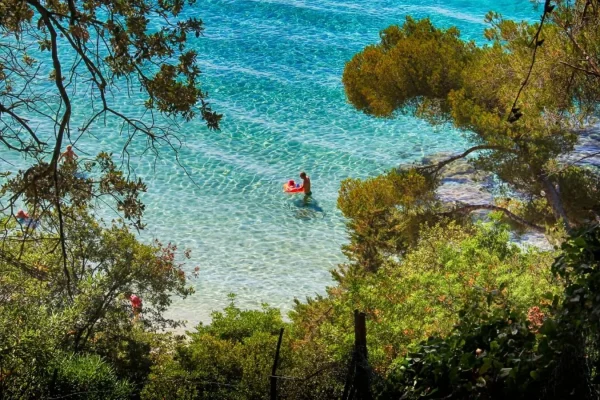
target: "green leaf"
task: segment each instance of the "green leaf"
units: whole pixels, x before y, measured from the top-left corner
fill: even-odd
[[[533,370],[535,371],[530,371],[530,376],[535,380],[537,380],[539,375],[537,371]]]
[[[490,351],[492,352],[496,352],[499,348],[500,347],[497,341],[492,341],[490,344]]]
[[[479,374],[483,375],[484,374],[492,367],[492,363],[493,361],[492,359],[488,357],[489,358],[485,358],[484,362],[480,369],[479,370]]]

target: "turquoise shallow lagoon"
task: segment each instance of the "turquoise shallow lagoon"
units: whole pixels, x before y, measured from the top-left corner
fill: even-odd
[[[484,14],[493,9],[512,19],[534,19],[538,14],[528,0],[473,1],[459,0],[436,1],[346,0],[201,0],[184,15],[200,17],[205,23],[205,36],[190,43],[199,51],[205,90],[209,92],[212,106],[224,115],[221,132],[209,132],[200,120],[184,124],[180,133],[186,140],[180,151],[180,160],[197,183],[192,182],[170,154],[164,152],[157,161],[151,155],[141,156],[135,153],[144,143],[132,145],[132,171],[148,182],[145,240],[156,238],[193,250],[189,269],[200,266],[200,277],[195,280],[196,294],[184,301],[176,301],[170,312],[172,317],[189,320],[191,324],[209,320],[210,310],[222,308],[228,302],[227,293],[236,292],[238,305],[257,308],[263,301],[288,311],[294,297],[302,299],[322,292],[331,281],[329,270],[345,260],[340,248],[346,241],[344,221],[336,206],[339,183],[344,178],[373,176],[399,164],[417,160],[429,153],[458,150],[465,146],[460,133],[448,127],[434,129],[423,122],[407,117],[390,120],[377,120],[360,114],[346,103],[341,80],[344,63],[366,45],[378,41],[378,31],[393,23],[401,23],[405,16],[429,17],[440,26],[458,25],[464,37],[483,44]],[[315,205],[305,209],[297,203],[300,199],[282,194],[282,183],[298,175],[303,169],[312,177]],[[84,138],[78,144],[81,154],[92,154],[100,148],[118,150],[123,141],[117,130],[110,127],[96,129],[96,138]],[[121,110],[126,111],[141,100],[116,93]],[[81,104],[76,111],[80,115],[88,110]]]

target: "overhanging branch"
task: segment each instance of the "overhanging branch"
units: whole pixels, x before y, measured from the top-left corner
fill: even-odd
[[[470,154],[476,151],[485,150],[496,150],[508,152],[515,153],[515,151],[502,146],[496,145],[479,145],[470,148],[466,150],[462,153],[456,156],[451,157],[440,162],[435,164],[426,165],[418,167],[417,168],[418,171],[427,172],[433,174],[437,174],[442,168],[451,163],[455,161],[466,157]]]
[[[600,72],[596,72],[588,70],[584,68],[579,67],[563,61],[559,61],[559,63],[569,67],[575,70],[581,71],[582,72],[588,75],[591,75],[600,78]]]
[[[507,209],[499,206],[483,204],[477,205],[464,205],[451,211],[447,214],[455,213],[453,214],[461,214],[465,215],[471,213],[475,211],[483,210],[496,211],[502,212],[506,217],[520,224],[528,227],[539,232],[545,233],[545,228],[535,224],[522,218],[511,212]]]
[[[34,7],[40,14],[44,23],[47,28],[50,35],[51,43],[51,54],[53,63],[55,83],[61,98],[65,106],[65,110],[62,117],[57,135],[56,141],[50,166],[53,170],[56,195],[56,203],[58,215],[64,273],[67,280],[67,290],[70,298],[72,298],[70,274],[67,265],[67,254],[65,242],[66,240],[65,236],[59,186],[58,181],[58,161],[65,132],[67,131],[71,115],[71,102],[63,83],[63,79],[61,63],[58,55],[57,34],[47,9],[45,8],[37,1],[29,0],[28,3]]]

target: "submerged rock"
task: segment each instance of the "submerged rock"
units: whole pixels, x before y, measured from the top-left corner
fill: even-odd
[[[579,135],[578,143],[572,153],[568,154],[561,158],[561,161],[565,163],[573,163],[577,165],[587,166],[596,168],[600,166],[600,125],[595,126],[581,131]]]
[[[493,197],[491,191],[493,187],[493,178],[491,174],[477,170],[469,163],[467,159],[459,159],[446,166],[440,171],[441,183],[442,183],[437,192],[440,199],[447,203],[493,204]],[[438,153],[421,159],[423,164],[436,164],[454,155],[450,153]]]

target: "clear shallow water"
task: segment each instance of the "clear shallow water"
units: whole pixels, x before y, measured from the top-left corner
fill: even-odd
[[[358,113],[346,103],[341,82],[344,63],[367,44],[378,41],[378,31],[393,23],[401,23],[407,14],[419,18],[428,16],[439,26],[458,25],[464,37],[481,42],[484,14],[492,9],[514,19],[538,18],[529,0],[477,1],[452,0],[423,3],[419,1],[233,0],[209,0],[200,2],[184,15],[202,18],[206,27],[205,36],[190,43],[200,52],[204,89],[209,92],[212,106],[224,115],[221,132],[209,132],[199,120],[182,125],[182,133],[187,142],[180,152],[180,159],[197,183],[192,182],[167,152],[157,161],[150,156],[133,158],[134,173],[146,179],[148,185],[145,239],[158,238],[193,250],[189,269],[201,267],[200,277],[195,282],[196,294],[184,301],[176,301],[171,311],[171,317],[189,320],[191,325],[201,320],[208,321],[211,310],[224,307],[229,292],[237,293],[238,305],[254,308],[264,302],[288,311],[294,297],[302,299],[320,293],[331,283],[329,270],[345,260],[340,249],[346,240],[344,221],[335,206],[339,182],[345,178],[373,176],[399,164],[417,160],[429,153],[457,150],[465,147],[460,133],[449,128],[434,128],[407,116],[393,120],[376,120]],[[303,208],[296,203],[300,198],[284,195],[281,189],[283,182],[298,175],[304,169],[311,177],[317,207]],[[117,152],[122,141],[111,127],[96,129],[98,139],[84,138],[78,145],[82,153],[108,148]],[[116,97],[122,111],[128,111],[138,100],[129,100],[123,92]],[[88,111],[81,105],[74,111],[80,115]]]

